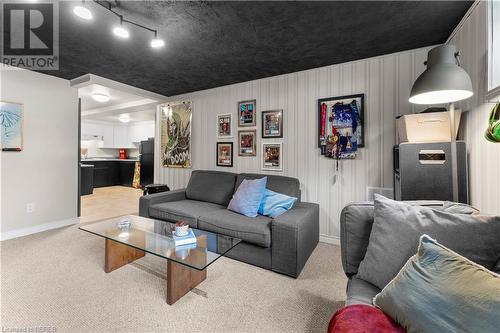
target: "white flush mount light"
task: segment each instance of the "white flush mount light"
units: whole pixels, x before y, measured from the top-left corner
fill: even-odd
[[[73,10],[73,13],[80,18],[86,20],[92,20],[93,16],[91,11],[85,7],[81,6],[75,6]]]
[[[94,100],[98,102],[103,103],[108,102],[110,99],[109,95],[102,93],[94,93],[91,95]]]
[[[124,39],[128,39],[129,38],[129,34],[128,30],[127,30],[121,26],[118,26],[113,29],[113,33],[117,36]]]
[[[130,116],[127,114],[121,114],[119,117],[119,121],[125,123],[131,122],[130,121]]]

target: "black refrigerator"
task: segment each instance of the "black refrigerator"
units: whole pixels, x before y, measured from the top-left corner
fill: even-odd
[[[154,184],[154,138],[150,138],[147,140],[140,142],[139,151],[139,160],[141,164],[140,179],[141,186],[145,186],[149,184]]]

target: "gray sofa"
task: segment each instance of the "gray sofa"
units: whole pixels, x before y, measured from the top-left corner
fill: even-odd
[[[236,174],[228,172],[197,170],[192,172],[187,188],[144,196],[140,198],[139,212],[141,216],[173,222],[181,220],[187,221],[191,227],[219,233],[239,238],[244,241],[228,252],[225,256],[267,269],[294,277],[298,277],[309,257],[319,241],[319,205],[312,203],[301,202],[300,184],[298,180],[290,177],[256,174]],[[234,193],[244,179],[255,179],[268,176],[267,188],[299,199],[291,210],[273,219],[269,217],[260,215],[255,218],[250,218],[230,211],[226,208]]]
[[[341,212],[340,225],[341,253],[343,269],[348,278],[346,306],[354,304],[367,304],[372,305],[372,298],[382,290],[377,287],[364,280],[357,277],[358,267],[365,256],[374,219],[374,207],[373,202],[361,202],[347,205]],[[465,213],[478,212],[474,208],[468,205],[438,201],[407,201],[407,203],[434,208],[456,213]]]

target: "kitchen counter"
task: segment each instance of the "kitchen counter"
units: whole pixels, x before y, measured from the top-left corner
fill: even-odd
[[[108,161],[121,162],[136,162],[140,160],[136,159],[127,159],[109,158],[88,158],[86,159],[81,159],[81,162],[104,162]]]

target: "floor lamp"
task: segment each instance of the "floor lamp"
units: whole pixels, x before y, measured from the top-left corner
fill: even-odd
[[[417,79],[413,85],[410,95],[409,102],[415,104],[448,104],[448,108],[450,115],[451,147],[452,189],[454,202],[458,202],[458,185],[455,117],[454,102],[466,99],[473,95],[472,84],[471,80],[468,74],[464,69],[460,67],[459,54],[454,45],[441,45],[430,50],[427,59],[425,63],[426,69]]]

